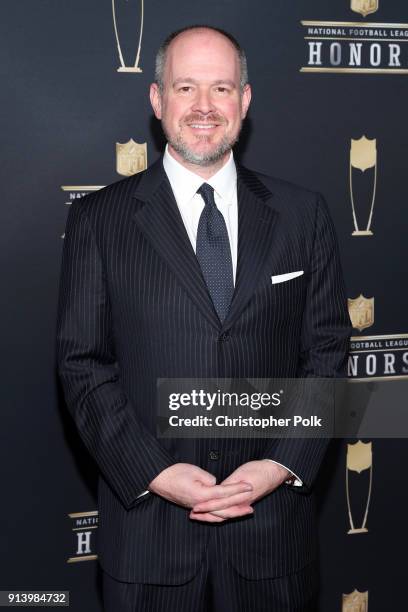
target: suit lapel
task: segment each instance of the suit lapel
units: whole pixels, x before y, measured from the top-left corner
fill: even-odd
[[[134,195],[142,204],[134,216],[134,220],[140,229],[156,251],[171,269],[178,280],[199,309],[212,325],[219,329],[221,325],[203,277],[200,266],[196,257],[187,233],[170,185],[164,170],[161,157],[157,162],[150,167],[141,178]]]
[[[278,215],[277,211],[270,205],[269,201],[273,195],[253,172],[237,164],[238,226],[238,254],[235,290],[229,312],[221,328],[226,329],[231,327],[248,303],[258,284],[263,269],[273,253],[271,248],[272,240],[272,235]]]
[[[222,326],[219,320],[202,274],[201,269],[189,239],[169,182],[164,170],[161,157],[140,177],[134,195],[139,205],[134,217],[135,222],[156,251],[165,261],[200,311],[218,331],[229,328],[239,316],[249,301],[258,283],[263,269],[271,255],[271,239],[277,214],[268,201],[273,195],[257,177],[254,173],[237,164],[238,226],[238,256],[235,288],[229,312]]]

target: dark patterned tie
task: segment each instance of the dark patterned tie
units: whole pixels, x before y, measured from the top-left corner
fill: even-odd
[[[205,280],[220,321],[223,322],[228,312],[234,290],[232,260],[229,239],[224,217],[215,204],[214,195],[214,189],[205,182],[197,191],[203,198],[205,205],[200,217],[197,231],[196,254]]]

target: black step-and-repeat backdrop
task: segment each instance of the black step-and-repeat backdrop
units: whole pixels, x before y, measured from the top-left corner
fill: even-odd
[[[1,170],[1,347],[2,401],[0,437],[2,551],[1,555],[0,590],[70,590],[71,610],[93,612],[102,610],[96,550],[98,515],[95,498],[96,472],[65,409],[55,375],[55,323],[61,253],[68,208],[75,198],[141,170],[156,159],[164,144],[158,123],[153,119],[147,95],[157,46],[169,32],[191,23],[206,23],[231,30],[247,51],[254,100],[236,154],[245,165],[322,192],[328,201],[338,232],[354,330],[350,348],[349,375],[364,400],[365,391],[380,390],[384,424],[402,398],[399,387],[408,377],[408,291],[406,281],[408,210],[408,129],[405,113],[408,101],[408,13],[406,0],[208,0],[204,3],[184,0],[69,0],[22,0],[3,2],[1,24],[2,155]],[[321,611],[380,612],[387,608],[406,610],[408,597],[405,577],[408,449],[403,429],[385,440],[380,426],[377,436],[334,440],[318,483],[321,551]]]

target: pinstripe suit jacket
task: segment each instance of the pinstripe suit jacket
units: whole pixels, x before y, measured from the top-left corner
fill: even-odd
[[[70,207],[63,250],[57,328],[57,362],[67,404],[83,440],[99,468],[98,499],[99,512],[98,555],[103,569],[121,581],[178,585],[190,579],[200,568],[211,529],[221,529],[227,555],[241,575],[255,580],[291,573],[316,558],[316,533],[313,492],[311,488],[327,446],[327,439],[161,440],[156,439],[156,379],[165,377],[344,377],[350,328],[335,232],[325,202],[320,195],[238,166],[238,259],[235,291],[228,316],[221,325],[212,303],[160,159],[147,170],[75,201]],[[302,488],[283,485],[256,503],[254,516],[213,525],[189,520],[188,510],[151,493],[137,498],[159,472],[176,462],[193,463],[223,479],[243,462],[269,457],[287,466],[305,482]],[[304,269],[304,274],[284,283],[271,284],[271,276]],[[220,458],[215,462],[208,451],[216,449]]]

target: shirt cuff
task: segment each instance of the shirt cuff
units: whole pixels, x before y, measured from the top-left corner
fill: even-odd
[[[303,482],[301,480],[297,475],[293,473],[293,471],[288,468],[284,465],[278,462],[268,458],[266,458],[266,460],[271,461],[282,467],[286,469],[291,473],[293,477],[285,481],[286,484],[290,484],[294,486],[303,486]],[[294,480],[293,479],[294,476]]]

